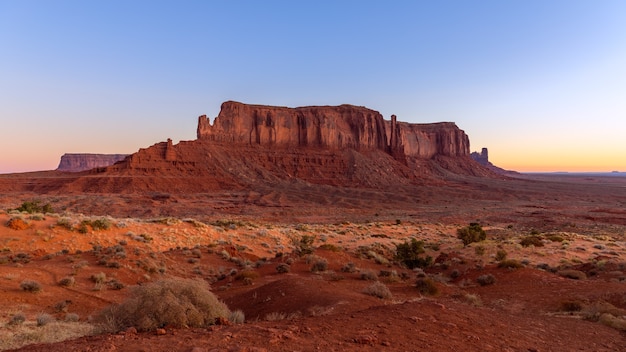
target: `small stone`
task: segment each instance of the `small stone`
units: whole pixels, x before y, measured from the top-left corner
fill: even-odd
[[[156,335],[164,335],[166,334],[166,330],[161,328],[157,329],[156,330]]]

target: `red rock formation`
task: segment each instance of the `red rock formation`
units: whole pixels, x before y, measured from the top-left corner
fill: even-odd
[[[200,116],[197,131],[198,139],[239,144],[255,144],[268,146],[299,147],[318,147],[335,149],[350,148],[358,150],[365,149],[386,149],[387,145],[384,121],[380,113],[366,108],[348,105],[334,106],[320,106],[293,108],[250,105],[230,101],[222,104],[220,113],[212,126],[206,116]]]
[[[293,108],[250,105],[234,102],[224,102],[220,113],[212,125],[206,116],[200,116],[197,129],[198,140],[181,142],[175,145],[169,140],[141,150],[110,167],[94,169],[58,190],[68,189],[107,193],[165,192],[178,193],[202,193],[223,190],[264,189],[270,190],[286,182],[365,188],[393,188],[399,185],[438,183],[450,174],[459,174],[481,176],[487,175],[491,172],[470,159],[468,136],[453,123],[417,124],[397,122],[395,116],[389,121],[385,121],[380,113],[366,108],[348,105]]]
[[[123,154],[76,154],[66,153],[61,158],[57,171],[78,172],[100,167],[106,167],[112,165],[117,162],[122,160],[129,155]]]
[[[386,121],[379,112],[362,107],[348,105],[334,106],[320,106],[293,108],[250,105],[230,101],[222,104],[222,110],[212,125],[205,115],[199,117],[197,133],[198,139],[203,140],[241,144],[286,147],[318,147],[330,149],[380,150],[388,152],[398,158],[405,157],[431,158],[436,155],[451,156],[469,156],[469,137],[453,123],[448,122],[429,124],[412,124],[404,122],[396,122],[395,114],[390,121]]]

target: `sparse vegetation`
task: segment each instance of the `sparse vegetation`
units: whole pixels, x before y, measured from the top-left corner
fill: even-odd
[[[520,244],[524,247],[534,246],[535,247],[543,247],[544,245],[542,237],[538,235],[531,235],[524,237],[520,242]]]
[[[66,277],[65,277],[60,280],[59,281],[59,285],[62,286],[66,287],[73,286],[75,282],[75,278],[72,276],[68,276]]]
[[[384,284],[380,282],[377,281],[372,284],[366,287],[363,292],[366,294],[377,297],[383,299],[390,299],[392,296],[391,292],[388,287]]]
[[[245,315],[243,311],[241,310],[236,310],[231,312],[228,318],[229,321],[234,324],[243,324],[245,321]]]
[[[295,248],[295,254],[299,256],[303,256],[314,253],[314,248],[313,244],[317,236],[311,235],[303,235],[299,237],[291,237],[291,241]]]
[[[498,265],[499,268],[515,269],[522,268],[523,266],[520,262],[514,259],[504,259],[506,260],[502,260]]]
[[[438,292],[438,288],[434,280],[428,277],[424,277],[426,278],[421,278],[417,279],[416,283],[416,287],[419,292],[424,295],[436,295]]]
[[[39,282],[31,280],[25,280],[21,282],[20,287],[23,291],[31,292],[36,293],[41,291],[42,289],[41,285]]]
[[[501,249],[499,249],[496,253],[495,260],[500,262],[505,260],[506,259],[508,254],[505,250]]]
[[[53,211],[52,206],[48,203],[42,206],[39,201],[28,201],[23,203],[19,207],[15,209],[19,212],[25,212],[30,214],[39,213],[52,213]]]
[[[282,263],[277,265],[276,270],[279,273],[288,273],[290,270],[290,265],[285,263]]]
[[[424,268],[430,266],[432,263],[432,257],[428,256],[424,257],[419,256],[425,252],[424,248],[424,242],[416,240],[415,238],[411,238],[410,242],[405,241],[405,242],[400,244],[396,244],[396,252],[395,259],[407,267],[411,269],[416,268]]]
[[[97,320],[104,331],[116,332],[134,325],[139,331],[150,331],[165,325],[177,327],[205,327],[215,324],[217,318],[228,319],[230,312],[226,306],[210,291],[210,287],[205,281],[188,279],[175,278],[162,280],[139,286],[133,287],[129,298],[121,304],[108,307],[100,314]]]
[[[311,267],[311,272],[321,272],[326,271],[328,267],[328,263],[326,259],[322,258],[317,258],[313,263]]]
[[[496,281],[495,277],[491,274],[486,274],[479,276],[476,280],[479,285],[484,286],[491,285],[495,283]]]
[[[587,278],[586,274],[583,272],[578,270],[568,269],[564,269],[566,270],[561,270],[557,272],[558,275],[567,278],[577,280],[583,280]]]
[[[44,326],[54,321],[55,321],[54,317],[46,313],[41,313],[36,317],[37,326]]]
[[[378,279],[378,277],[376,273],[372,270],[368,270],[362,270],[360,273],[360,277],[362,280],[373,281],[377,281]]]
[[[483,230],[481,225],[477,223],[470,223],[469,226],[457,229],[457,237],[463,241],[464,247],[472,243],[482,241],[486,239],[486,232]]]

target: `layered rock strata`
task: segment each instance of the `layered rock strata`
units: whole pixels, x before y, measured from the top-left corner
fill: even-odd
[[[122,160],[128,156],[127,154],[98,154],[76,153],[65,153],[61,158],[57,171],[78,172],[100,167],[105,167],[110,166],[117,162]]]

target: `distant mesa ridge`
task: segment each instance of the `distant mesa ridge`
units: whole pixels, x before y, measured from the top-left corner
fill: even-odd
[[[436,155],[451,156],[469,156],[469,137],[452,122],[424,124],[414,124],[396,121],[396,116],[392,115],[391,120],[385,120],[379,112],[365,108],[350,105],[330,106],[316,106],[293,108],[243,104],[238,102],[229,101],[222,104],[220,112],[212,126],[206,115],[200,116],[197,131],[197,139],[239,144],[258,145],[282,147],[308,147],[334,149],[379,150],[401,158],[406,157],[431,158]]]
[[[114,193],[162,192],[173,193],[201,193],[225,190],[272,190],[276,187],[289,187],[293,184],[386,189],[412,185],[443,184],[446,178],[456,175],[500,177],[496,172],[476,162],[470,157],[468,136],[452,122],[417,124],[397,121],[395,115],[386,121],[379,112],[363,107],[349,105],[331,106],[314,106],[294,108],[252,105],[228,101],[222,104],[220,113],[212,122],[204,115],[198,118],[197,139],[175,144],[169,139],[138,151],[108,167],[98,167],[57,188],[50,186],[47,191]]]
[[[65,153],[61,158],[57,171],[74,172],[78,172],[88,170],[99,167],[105,167],[110,166],[117,162],[122,160],[128,156],[127,154],[100,154],[78,153]]]

